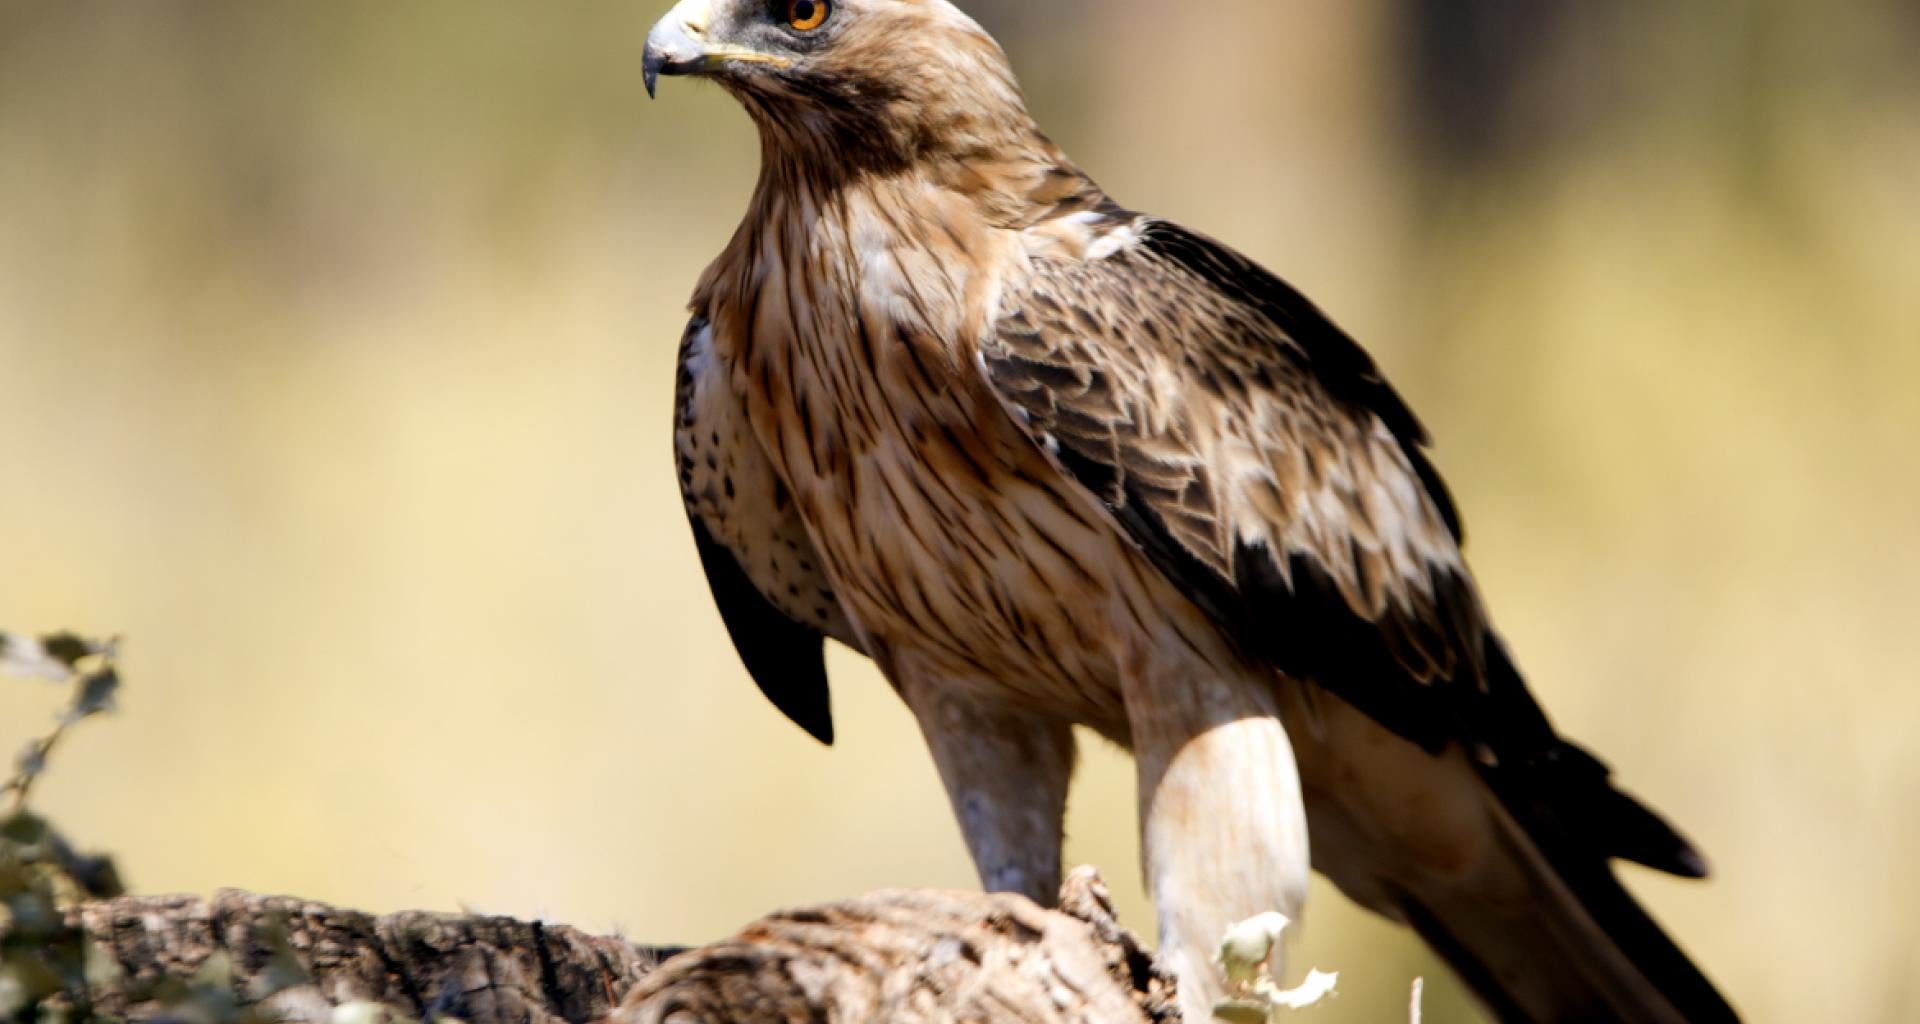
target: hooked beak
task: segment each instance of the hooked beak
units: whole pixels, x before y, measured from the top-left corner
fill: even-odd
[[[655,96],[658,76],[699,74],[729,63],[751,63],[783,68],[791,66],[790,60],[734,45],[714,42],[709,39],[713,0],[682,0],[653,27],[648,37],[643,60],[644,84],[650,98]]]

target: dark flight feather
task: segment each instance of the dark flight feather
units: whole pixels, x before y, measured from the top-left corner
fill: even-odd
[[[821,563],[787,494],[752,434],[742,407],[712,352],[711,324],[701,315],[689,322],[679,350],[675,443],[682,495],[711,590],[738,653],[759,688],[779,710],[822,743],[833,744],[833,731],[823,645],[829,634],[851,644],[855,640],[820,568]]]
[[[788,617],[764,598],[727,549],[717,543],[697,516],[689,519],[712,593],[738,654],[759,689],[782,713],[821,743],[831,746],[834,740],[829,687],[824,658],[824,635]]]

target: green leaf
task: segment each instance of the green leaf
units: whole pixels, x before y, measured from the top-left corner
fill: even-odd
[[[184,1024],[229,1024],[241,1018],[238,998],[233,988],[233,967],[231,957],[223,950],[212,953],[189,982],[174,978],[164,979],[155,989],[155,1001],[160,1008],[159,1017]]]
[[[6,901],[6,907],[11,917],[9,931],[23,938],[42,938],[56,934],[64,925],[63,917],[47,893],[37,888],[31,888],[23,892],[14,893]]]
[[[109,856],[72,854],[62,860],[62,868],[88,898],[107,899],[125,895],[126,889],[114,861]]]
[[[48,834],[47,822],[30,812],[21,811],[0,822],[0,839],[22,846],[31,846],[39,844]]]
[[[31,889],[32,882],[31,876],[25,867],[10,856],[0,856],[0,901],[8,900]],[[0,853],[7,852],[0,848]]]
[[[84,953],[84,980],[90,991],[105,992],[117,988],[125,973],[119,964],[98,942],[88,940]]]
[[[269,950],[269,960],[253,980],[255,1001],[263,1001],[284,990],[306,984],[310,981],[309,972],[292,946],[284,922],[272,920],[258,932],[259,941]]]
[[[71,1003],[64,1001],[45,1001],[40,1004],[36,1018],[36,1024],[76,1024],[77,1010]]]
[[[1268,1024],[1271,1017],[1270,1008],[1264,1004],[1253,1000],[1231,1000],[1215,1003],[1212,1012],[1214,1020],[1228,1024]]]
[[[16,1002],[8,1016],[17,1015],[20,1011],[62,990],[62,980],[58,972],[51,967],[37,951],[16,951],[9,954],[0,965],[0,991],[7,995],[0,999],[0,1003]]]
[[[72,722],[112,710],[117,692],[120,686],[120,680],[115,670],[109,667],[90,674],[81,682],[68,722]]]
[[[192,983],[195,989],[211,989],[221,991],[231,991],[233,984],[233,965],[231,957],[225,950],[215,950],[202,964],[192,977]]]
[[[38,644],[47,656],[65,665],[71,670],[83,659],[102,652],[104,648],[96,642],[90,641],[70,633],[61,633],[42,637]]]

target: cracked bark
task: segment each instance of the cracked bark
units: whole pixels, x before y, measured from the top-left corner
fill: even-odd
[[[978,1021],[984,1024],[1155,1024],[1178,1021],[1173,986],[1136,937],[1119,925],[1099,875],[1085,868],[1067,879],[1059,911],[1049,911],[1017,896],[937,892],[884,892],[840,903],[772,914],[725,941],[684,952],[644,947],[563,927],[498,918],[405,913],[379,917],[300,900],[225,891],[210,901],[192,897],[136,897],[82,904],[70,916],[124,972],[114,991],[99,994],[98,1010],[140,1021],[162,1019],[166,1009],[139,996],[163,977],[189,977],[216,951],[230,956],[238,994],[257,991],[272,954],[263,936],[278,922],[310,980],[274,995],[261,1006],[272,1020],[326,1023],[334,1007],[353,1002],[379,1003],[409,1017],[450,1016],[474,1024],[579,1024],[610,1019],[619,1024],[786,1024],[798,1021]]]

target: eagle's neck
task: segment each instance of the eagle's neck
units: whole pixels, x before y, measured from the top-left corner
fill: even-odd
[[[741,98],[757,126],[762,142],[762,165],[752,210],[756,215],[780,206],[832,206],[845,191],[897,191],[902,185],[953,194],[969,202],[986,223],[1018,230],[1053,217],[1097,206],[1103,199],[1097,188],[1033,122],[1009,81],[1007,94],[986,107],[915,105],[910,115],[885,105],[850,103],[828,107],[769,103],[765,97],[743,93]]]

